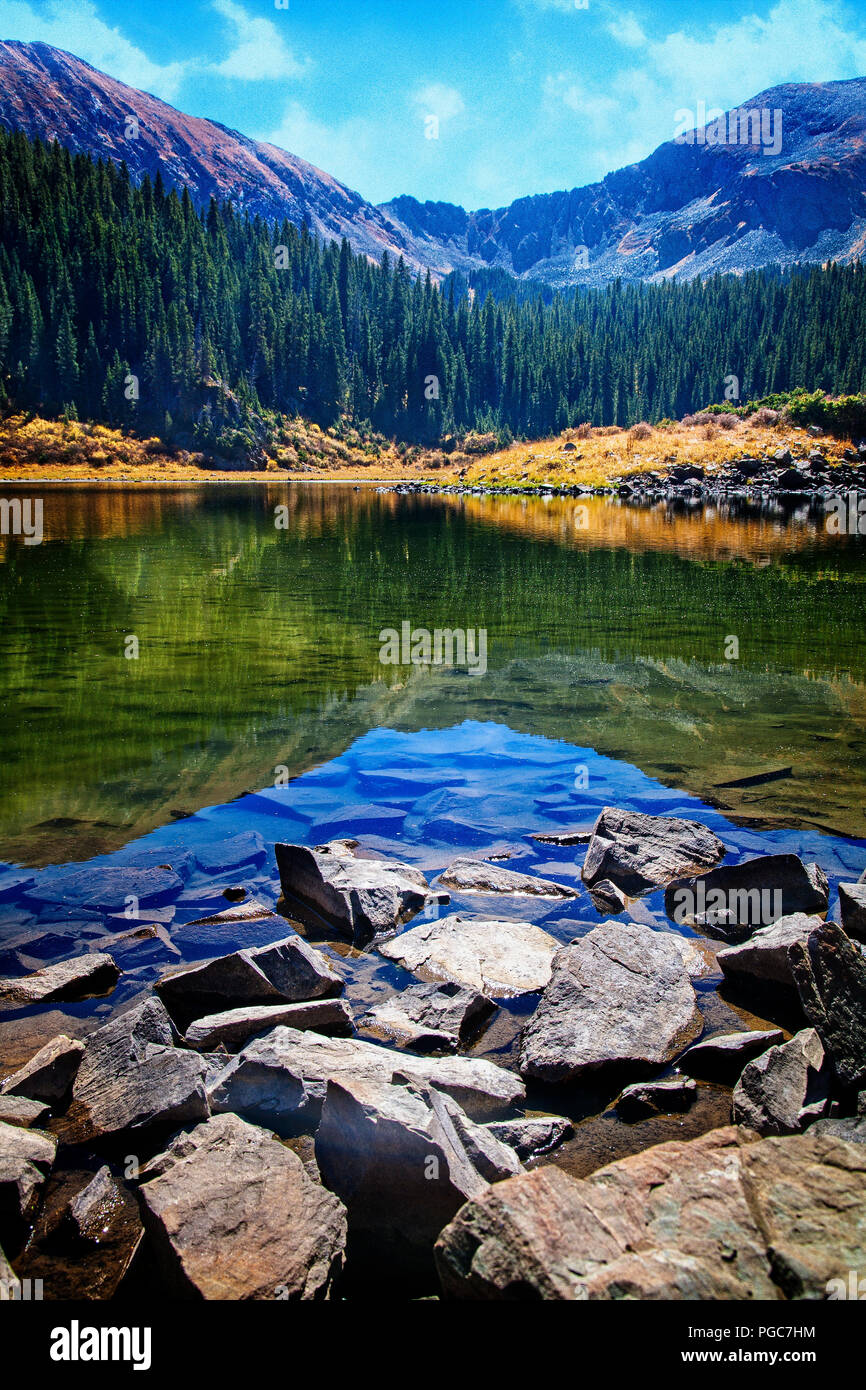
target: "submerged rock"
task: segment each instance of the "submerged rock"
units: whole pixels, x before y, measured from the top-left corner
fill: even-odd
[[[312,948],[300,935],[295,934],[265,946],[240,950],[227,956],[164,975],[154,987],[163,1002],[184,1021],[231,1007],[275,1003],[295,1003],[340,994],[345,982],[321,951]]]
[[[401,1076],[418,1085],[431,1085],[451,1095],[473,1119],[496,1118],[525,1097],[521,1079],[490,1062],[466,1057],[427,1058],[410,1056],[387,1047],[357,1039],[336,1039],[279,1026],[263,1037],[254,1039],[213,1078],[208,1093],[213,1112],[232,1111],[284,1134],[316,1131],[328,1080],[367,1080],[389,1083]]]
[[[806,1017],[817,1031],[825,1049],[832,1059],[841,1086],[859,1089],[866,1085],[866,957],[835,923],[825,923],[810,933],[807,942],[798,942],[790,947],[790,964]]]
[[[448,895],[432,891],[423,873],[412,866],[398,862],[356,857],[348,842],[343,841],[313,849],[294,844],[276,844],[275,849],[283,892],[315,910],[340,932],[354,940],[367,941],[406,922],[431,903],[448,903]]]
[[[794,942],[806,940],[812,930],[821,925],[822,919],[816,915],[797,913],[779,919],[771,925],[759,929],[744,943],[721,950],[718,954],[719,964],[726,978],[736,982],[754,985],[769,985],[792,990],[796,988],[788,956],[788,949]]]
[[[692,1045],[678,1060],[678,1067],[689,1075],[732,1083],[739,1077],[746,1063],[765,1052],[770,1047],[783,1042],[784,1036],[780,1028],[764,1031],[748,1031],[717,1035]]]
[[[311,1179],[299,1158],[271,1135],[234,1115],[220,1115],[177,1137],[165,1153],[143,1170],[141,1192],[145,1226],[157,1266],[170,1296],[214,1300],[315,1300],[327,1298],[342,1266],[346,1234],[345,1210],[336,1196]]]
[[[108,867],[93,868],[74,865],[42,873],[27,891],[27,897],[38,902],[62,904],[66,908],[91,909],[108,914],[123,913],[132,897],[140,909],[157,907],[174,899],[183,889],[182,879],[175,873],[164,868]]]
[[[438,881],[448,888],[463,892],[517,894],[558,898],[574,898],[579,895],[575,889],[551,880],[517,872],[480,860],[467,857],[461,857],[454,860],[440,876]]]
[[[829,901],[828,880],[822,869],[815,863],[805,864],[794,853],[758,857],[740,864],[720,867],[702,876],[690,878],[670,885],[665,894],[665,910],[674,922],[705,929],[715,935],[734,942],[745,940],[759,929],[793,914],[826,913]]]
[[[0,1002],[25,1005],[54,1001],[79,999],[93,995],[106,993],[113,989],[121,973],[110,955],[93,952],[42,969],[20,978],[0,979]]]
[[[429,980],[444,980],[460,984],[489,997],[510,997],[542,989],[550,979],[551,964],[560,943],[532,923],[466,918],[458,914],[415,927],[378,947],[381,954]]]
[[[628,1120],[636,1120],[654,1116],[687,1111],[696,1100],[697,1088],[695,1081],[684,1077],[677,1077],[669,1080],[634,1083],[623,1090],[617,1101],[617,1109],[622,1117]]]
[[[808,1135],[743,1144],[736,1129],[726,1127],[686,1143],[666,1143],[614,1163],[579,1181],[550,1164],[496,1185],[463,1207],[435,1244],[436,1261],[445,1295],[463,1299],[611,1300],[620,1298],[715,1301],[826,1297],[827,1280],[858,1266],[866,1234],[866,1154],[861,1146]]]
[[[337,999],[319,999],[295,1004],[252,1006],[229,1010],[198,1019],[188,1027],[185,1037],[189,1046],[203,1052],[215,1051],[221,1045],[231,1052],[241,1047],[253,1037],[281,1025],[291,1027],[300,1031],[309,1030],[331,1035],[350,1035],[353,1027],[352,1013],[345,1001]]]
[[[711,867],[725,856],[725,845],[701,823],[667,816],[654,816],[605,806],[597,820],[582,869],[583,880],[590,887],[607,879],[628,896],[636,897],[697,870]]]
[[[672,1060],[700,1035],[703,1026],[694,991],[681,954],[667,935],[632,922],[605,922],[573,944],[560,950],[554,960],[552,977],[537,1010],[524,1031],[520,1055],[521,1074],[548,1082],[568,1082],[604,1069],[627,1066],[636,1069],[657,1068]]]
[[[196,849],[195,855],[200,868],[207,874],[221,874],[248,866],[263,864],[267,856],[266,848],[262,838],[257,832],[243,832],[226,839]]]
[[[496,1006],[482,994],[457,984],[428,982],[411,985],[371,1008],[359,1021],[360,1026],[380,1031],[397,1043],[420,1052],[456,1051],[460,1043],[467,1040],[495,1010]]]
[[[817,1032],[810,1028],[801,1031],[784,1044],[773,1046],[744,1068],[733,1094],[733,1117],[736,1123],[745,1125],[763,1136],[801,1133],[812,1120],[824,1114],[828,1106],[832,1072]]]
[[[54,1138],[42,1132],[0,1122],[0,1242],[6,1248],[16,1248],[22,1241],[36,1208],[41,1191],[54,1162],[57,1144]]]

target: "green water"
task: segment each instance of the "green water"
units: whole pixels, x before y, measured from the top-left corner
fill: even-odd
[[[777,513],[736,518],[711,511],[640,511],[598,498],[582,514],[572,501],[396,497],[342,485],[25,488],[43,499],[45,540],[38,546],[0,539],[0,703],[3,709],[0,858],[36,864],[83,858],[112,849],[174,818],[273,782],[277,766],[294,774],[335,756],[371,727],[442,728],[473,717],[593,748],[730,811],[741,823],[810,825],[857,837],[866,834],[866,645],[863,640],[866,554],[863,538],[829,536],[815,518]],[[488,671],[478,678],[461,671],[382,666],[378,632],[406,620],[416,627],[486,629]],[[790,767],[790,775],[750,788],[721,788],[723,782]],[[739,659],[724,655],[730,636],[739,638]],[[276,526],[281,505],[288,506],[288,528]],[[138,659],[123,655],[134,635]]]

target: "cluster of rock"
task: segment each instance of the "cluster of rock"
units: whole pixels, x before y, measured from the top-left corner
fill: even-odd
[[[284,895],[350,941],[366,943],[416,978],[354,1018],[338,963],[296,932],[165,972],[150,991],[81,1040],[58,1035],[0,1085],[0,1245],[18,1266],[62,1144],[97,1156],[98,1168],[68,1202],[58,1227],[75,1248],[91,1246],[124,1219],[116,1281],[153,1278],[171,1296],[216,1299],[329,1298],[347,1275],[370,1273],[406,1289],[430,1289],[436,1268],[445,1296],[464,1298],[796,1298],[821,1296],[826,1282],[851,1265],[866,1236],[866,1030],[865,883],[842,885],[839,925],[826,921],[829,885],[817,867],[785,854],[724,866],[725,845],[700,823],[604,808],[589,837],[581,875],[587,891],[622,903],[661,889],[671,904],[693,903],[692,922],[724,943],[722,948],[629,918],[603,921],[567,944],[529,921],[451,913],[408,926],[414,916],[450,901],[445,890],[569,902],[579,890],[463,855],[431,886],[418,868],[365,854],[354,842],[275,847]],[[523,1168],[572,1133],[565,1116],[526,1117],[527,1085],[573,1088],[601,1079],[620,1090],[616,1111],[627,1122],[688,1110],[707,1078],[733,1087],[732,1126],[692,1141],[658,1146],[576,1181],[555,1167]],[[696,984],[710,971],[782,999],[804,1025],[792,1037],[777,1028],[706,1037]],[[120,971],[104,951],[0,983],[0,998],[32,1004],[110,989]],[[533,998],[514,1071],[464,1051],[506,998]],[[754,922],[748,894],[770,888],[776,917]],[[219,937],[220,919],[261,921],[243,903],[202,920]]]

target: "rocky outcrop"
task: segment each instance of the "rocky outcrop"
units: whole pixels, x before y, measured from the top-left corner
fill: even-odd
[[[109,992],[115,985],[121,973],[110,955],[93,952],[39,970],[23,977],[0,979],[0,1003],[27,1005],[64,1000],[74,1000]]]
[[[20,1069],[5,1079],[0,1087],[0,1094],[25,1097],[55,1107],[61,1104],[68,1094],[77,1073],[85,1048],[84,1042],[61,1034],[46,1044]]]
[[[763,1031],[756,1030],[717,1035],[694,1044],[678,1059],[678,1068],[692,1076],[731,1083],[739,1077],[745,1065],[771,1047],[783,1041],[784,1035],[780,1029]]]
[[[57,1145],[55,1139],[42,1132],[0,1122],[0,1242],[7,1249],[16,1249],[21,1242],[36,1208],[41,1191],[54,1162]]]
[[[736,1129],[727,1127],[686,1143],[665,1143],[610,1165],[580,1181],[549,1165],[491,1187],[483,1196],[468,1203],[441,1235],[434,1251],[445,1295],[464,1299],[614,1300],[623,1299],[737,1301],[824,1298],[828,1280],[859,1266],[866,1228],[866,1150],[830,1137],[796,1136],[743,1144]]]
[[[189,1020],[234,1007],[275,1003],[294,1003],[338,995],[345,986],[342,977],[324,955],[296,934],[265,946],[242,950],[206,963],[166,974],[155,985],[156,992],[175,1016],[185,1024]]]
[[[554,881],[506,869],[498,865],[467,857],[461,857],[454,860],[440,876],[438,882],[447,888],[462,892],[494,894],[514,894],[558,898],[574,898],[579,895],[575,889]]]
[[[313,909],[340,933],[358,942],[366,942],[405,923],[431,903],[448,903],[448,894],[432,891],[420,870],[400,862],[357,857],[348,841],[337,841],[315,849],[293,844],[276,844],[275,849],[283,893]]]
[[[744,1068],[733,1094],[733,1117],[736,1123],[744,1125],[762,1135],[782,1135],[802,1132],[810,1122],[824,1114],[829,1102],[832,1074],[817,1032],[810,1028],[801,1031],[785,1043],[770,1048]]]
[[[796,943],[789,948],[791,967],[806,1017],[818,1033],[842,1086],[859,1090],[866,1085],[866,958],[835,923],[825,923],[811,932],[806,943]]]
[[[329,1079],[391,1083],[400,1076],[415,1084],[432,1086],[452,1096],[473,1119],[497,1118],[522,1099],[525,1091],[518,1077],[487,1061],[464,1057],[421,1058],[362,1040],[329,1038],[282,1027],[252,1041],[213,1078],[208,1092],[213,1112],[234,1111],[281,1134],[313,1133],[318,1125]]]
[[[376,1005],[360,1018],[359,1024],[417,1052],[456,1051],[459,1044],[472,1036],[494,1012],[496,1006],[482,994],[457,984],[428,982],[411,985]]]
[[[619,1114],[629,1122],[659,1115],[686,1111],[691,1107],[697,1097],[697,1087],[694,1080],[684,1077],[676,1077],[665,1081],[653,1081],[634,1083],[623,1090],[616,1103]]]
[[[299,1158],[271,1135],[231,1114],[215,1117],[180,1136],[142,1173],[141,1200],[146,1232],[160,1276],[170,1296],[214,1300],[316,1300],[327,1298],[342,1265],[346,1234],[345,1210],[338,1198],[310,1178]]]
[[[866,942],[866,882],[857,884],[839,883],[839,893],[841,926],[848,936],[861,942]]]
[[[550,979],[551,964],[558,947],[556,939],[532,923],[468,918],[456,914],[437,921],[424,923],[379,946],[380,954],[429,980],[443,980],[462,985],[489,997],[511,997],[542,989]]]
[[[718,867],[707,874],[671,884],[665,894],[665,910],[674,922],[706,930],[732,943],[744,940],[761,928],[793,914],[827,913],[829,898],[827,877],[817,864],[805,864],[793,853],[758,857],[740,864]]]
[[[744,943],[718,951],[718,962],[726,978],[732,982],[752,986],[771,986],[792,991],[796,988],[788,956],[788,948],[796,942],[805,941],[812,930],[821,925],[820,916],[797,913],[782,918],[770,925],[759,929]]]
[[[700,823],[667,816],[653,816],[606,806],[599,816],[584,861],[582,872],[583,881],[590,887],[607,880],[628,896],[635,897],[699,870],[715,866],[725,855],[725,845]]]
[[[277,1026],[287,1026],[301,1031],[308,1030],[338,1036],[351,1034],[353,1027],[352,1013],[345,1001],[334,999],[319,999],[308,1002],[280,1005],[251,1006],[230,1010],[200,1018],[188,1027],[185,1038],[189,1046],[203,1052],[212,1052],[221,1046],[230,1052],[236,1051],[252,1038]]]
[[[700,1035],[703,1026],[692,985],[680,953],[667,936],[639,924],[606,922],[575,943],[560,950],[554,960],[552,977],[537,1011],[525,1028],[520,1053],[521,1074],[548,1082],[571,1082],[594,1073],[627,1067],[635,1072],[659,1067],[672,1060]]]

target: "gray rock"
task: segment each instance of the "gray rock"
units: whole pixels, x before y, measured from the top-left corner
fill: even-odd
[[[566,1118],[551,1116],[490,1122],[486,1126],[497,1139],[515,1151],[519,1159],[526,1160],[553,1149],[573,1135],[574,1127]]]
[[[276,1003],[294,1003],[338,995],[344,987],[344,981],[325,956],[296,934],[265,946],[241,950],[215,960],[164,975],[155,986],[155,990],[171,1011],[185,1021],[229,1008]]]
[[[745,940],[757,930],[789,915],[826,913],[829,900],[827,877],[817,864],[805,865],[795,854],[760,856],[740,864],[719,867],[706,874],[671,884],[665,892],[665,910],[674,922],[701,928],[732,942]]]
[[[574,898],[578,896],[575,889],[553,881],[503,868],[498,865],[467,857],[459,857],[440,875],[439,882],[447,888],[463,892],[516,894],[560,898]]]
[[[296,1004],[252,1006],[226,1011],[201,1018],[189,1026],[186,1033],[186,1044],[199,1051],[212,1052],[222,1045],[230,1052],[236,1051],[253,1037],[282,1024],[301,1031],[307,1030],[336,1035],[350,1035],[353,1028],[352,1013],[344,1000],[321,999]]]
[[[119,1185],[107,1165],[103,1165],[91,1180],[72,1200],[69,1207],[69,1221],[79,1239],[98,1244],[106,1234],[116,1213],[123,1207],[123,1196]]]
[[[838,1079],[843,1086],[861,1089],[866,1085],[866,960],[860,950],[835,923],[824,923],[811,933],[806,943],[796,943],[789,948],[791,967],[806,1017],[817,1031],[826,1051],[832,1059]]]
[[[800,1133],[814,1119],[824,1114],[828,1105],[832,1073],[819,1037],[815,1029],[804,1029],[784,1044],[772,1047],[745,1067],[733,1093],[733,1117],[736,1123],[746,1126],[763,1136]]]
[[[701,1078],[732,1082],[738,1078],[747,1063],[784,1039],[783,1033],[779,1028],[765,1031],[748,1031],[717,1035],[697,1043],[688,1049],[678,1061],[678,1067],[684,1072]]]
[[[455,1051],[460,1043],[467,1040],[495,1010],[495,1005],[482,994],[454,983],[427,982],[411,985],[374,1006],[359,1021],[359,1026],[374,1030],[399,1044],[420,1052]]]
[[[535,833],[531,835],[532,839],[540,843],[562,847],[569,847],[590,842],[594,832],[592,827],[586,828],[577,828],[560,832],[553,832]]]
[[[4,1080],[0,1088],[1,1094],[21,1096],[56,1107],[63,1102],[72,1086],[85,1049],[84,1042],[61,1034],[43,1046],[24,1066]]]
[[[357,857],[346,842],[335,842],[315,849],[289,844],[276,844],[275,849],[283,892],[318,912],[341,933],[356,941],[363,942],[405,923],[431,903],[448,903],[448,895],[431,891],[421,870],[402,863]]]
[[[80,999],[91,995],[107,993],[112,989],[121,973],[110,955],[93,952],[39,970],[23,977],[0,979],[0,1003],[28,1005],[52,1001]]]
[[[16,1095],[0,1095],[0,1122],[26,1128],[43,1127],[50,1116],[50,1108],[42,1103]]]
[[[820,916],[796,913],[781,918],[772,924],[758,930],[744,943],[718,951],[718,960],[725,977],[731,980],[756,985],[769,985],[792,990],[796,989],[788,957],[788,949],[794,942],[806,940],[813,929],[821,924]]]
[[[1,1247],[0,1249],[0,1301],[11,1301],[15,1296],[12,1292],[18,1285],[18,1280]]]
[[[700,1035],[703,1026],[694,991],[681,954],[668,935],[631,922],[605,922],[555,956],[552,977],[537,1010],[524,1031],[520,1056],[521,1074],[548,1082],[572,1081],[597,1071],[624,1066],[654,1070],[672,1060]]]
[[[608,879],[626,895],[636,897],[697,870],[711,867],[724,857],[726,847],[713,833],[697,822],[666,816],[653,816],[605,807],[599,816],[587,852],[582,871],[583,880],[589,887]]]
[[[436,921],[424,923],[377,947],[381,954],[428,980],[444,980],[460,984],[489,997],[510,997],[542,989],[549,981],[552,961],[560,943],[532,923],[466,918],[458,914]]]
[[[848,936],[861,942],[866,942],[866,883],[861,882],[856,884],[839,883],[839,891],[841,926]]]
[[[609,879],[603,879],[593,885],[590,889],[590,896],[594,907],[600,914],[609,913],[618,915],[625,910],[627,901],[626,896]]]
[[[207,1118],[208,1112],[205,1089],[208,1067],[204,1058],[174,1046],[177,1037],[164,1006],[157,998],[149,997],[89,1035],[73,1089],[75,1116],[85,1138],[106,1137],[128,1130],[139,1132],[162,1128],[175,1128]]]
[[[168,1296],[197,1297],[209,1300],[317,1300],[329,1297],[333,1282],[342,1267],[346,1235],[346,1213],[339,1199],[309,1177],[300,1158],[271,1135],[233,1115],[221,1115],[180,1136],[156,1162],[143,1171],[141,1191],[144,1222]]]
[[[5,1248],[15,1248],[20,1244],[36,1209],[41,1191],[54,1162],[57,1142],[45,1133],[0,1122],[0,1240]]]
[[[624,1089],[617,1100],[617,1109],[622,1117],[628,1120],[636,1120],[658,1115],[682,1112],[689,1109],[696,1099],[697,1091],[696,1082],[690,1078],[677,1077],[664,1081],[651,1081],[632,1084]]]
[[[425,1058],[412,1056],[360,1039],[337,1039],[281,1027],[252,1041],[213,1078],[208,1092],[213,1112],[232,1111],[285,1135],[316,1131],[328,1080],[374,1081],[388,1083],[401,1076],[420,1086],[428,1085],[450,1094],[473,1119],[495,1118],[523,1099],[524,1089],[518,1077],[486,1060],[462,1057]]]

